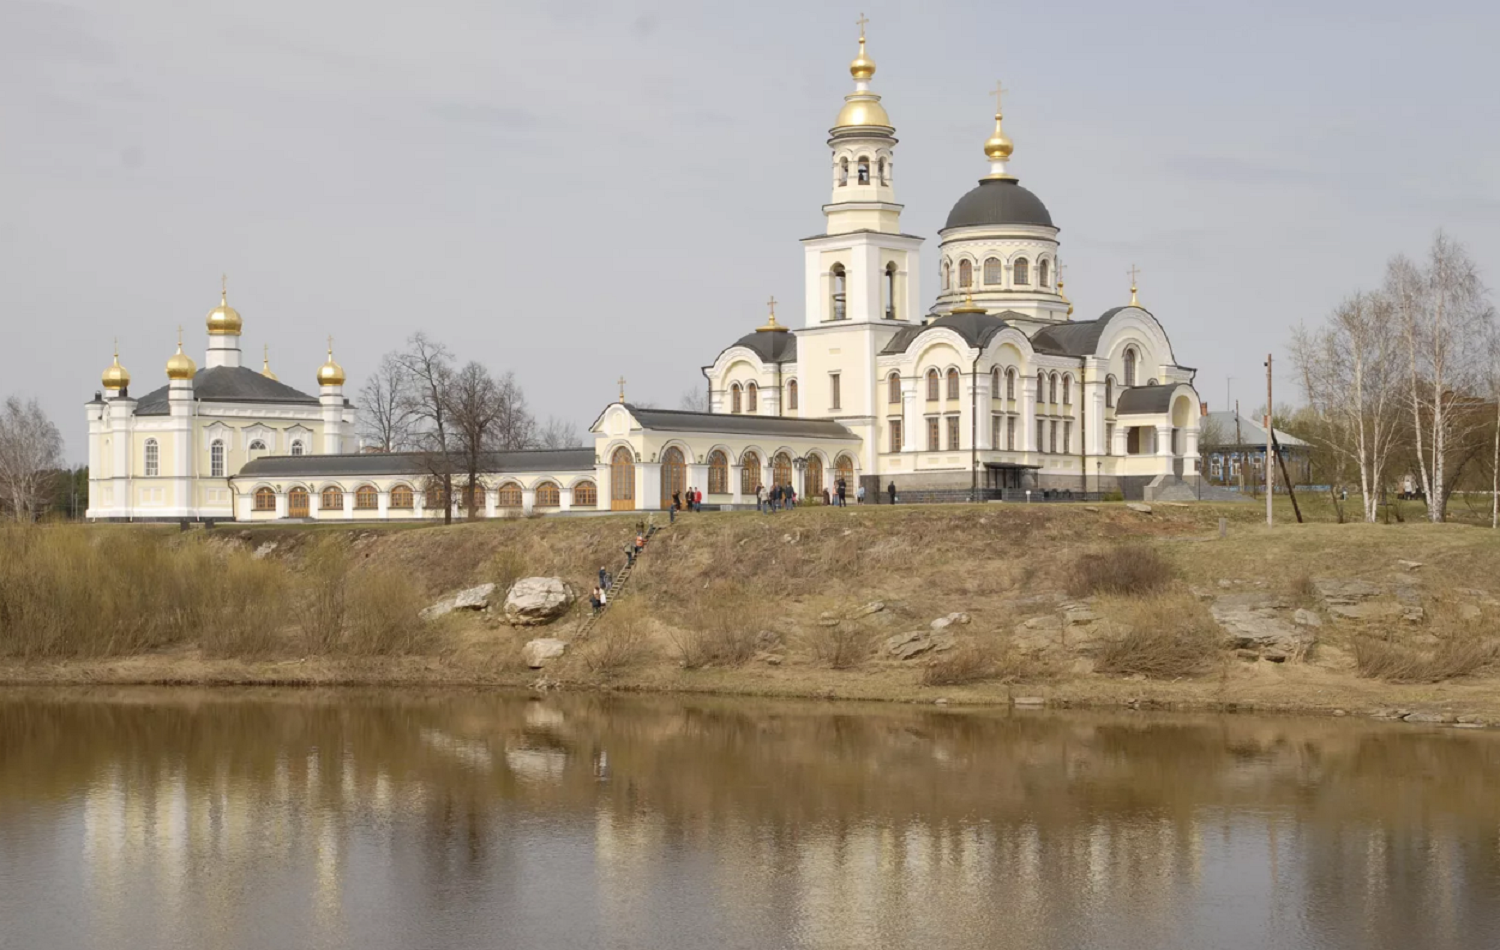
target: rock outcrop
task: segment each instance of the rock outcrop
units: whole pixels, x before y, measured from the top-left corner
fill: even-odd
[[[1289,604],[1272,594],[1259,592],[1221,594],[1210,607],[1211,614],[1223,631],[1230,646],[1234,649],[1276,662],[1302,658],[1315,642],[1312,625],[1297,624],[1288,620]]]
[[[457,610],[486,610],[497,587],[494,583],[486,583],[474,587],[462,590],[439,601],[420,611],[419,616],[426,621],[444,616]]]
[[[569,610],[576,598],[571,588],[561,577],[529,577],[518,580],[510,589],[504,603],[505,620],[513,626],[531,626],[548,624],[562,616]]]
[[[527,641],[522,650],[522,658],[531,669],[541,669],[550,661],[560,658],[565,654],[567,645],[564,641],[553,638],[540,638]]]

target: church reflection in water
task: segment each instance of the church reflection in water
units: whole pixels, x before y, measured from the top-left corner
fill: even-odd
[[[24,945],[407,947],[411,946],[876,947],[1474,946],[1478,935],[1500,933],[1499,739],[1482,732],[1426,732],[1345,721],[942,712],[720,701],[671,701],[355,692],[276,696],[159,691],[104,698],[18,692],[0,702],[0,912]],[[59,894],[77,902],[77,914],[40,914]]]

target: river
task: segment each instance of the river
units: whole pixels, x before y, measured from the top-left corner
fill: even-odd
[[[1343,948],[1477,948],[1500,944],[1500,737],[1487,731],[1340,720],[1121,713],[1052,713],[671,698],[547,697],[471,692],[112,689],[91,691],[0,690],[0,946],[3,950],[234,948],[631,948],[711,950],[793,948],[1023,948],[1027,950]]]

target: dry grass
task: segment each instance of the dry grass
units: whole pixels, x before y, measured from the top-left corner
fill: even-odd
[[[353,571],[347,578],[345,588],[347,627],[341,646],[343,652],[355,655],[374,656],[419,653],[429,646],[430,626],[417,615],[425,604],[420,590],[406,573],[385,566]]]
[[[875,635],[873,631],[863,623],[845,620],[834,626],[814,626],[804,636],[812,656],[816,661],[833,669],[844,670],[859,666],[870,656]]]
[[[767,611],[759,599],[746,596],[739,585],[721,582],[681,605],[679,626],[669,630],[668,636],[684,669],[696,669],[709,666],[738,666],[752,658],[756,651],[758,634],[765,625]]]
[[[950,686],[967,684],[995,678],[997,663],[996,651],[988,645],[975,642],[965,642],[935,657],[922,667],[920,683],[925,686]]]
[[[1190,598],[1154,598],[1135,605],[1128,612],[1126,633],[1104,642],[1096,657],[1096,670],[1101,673],[1121,675],[1140,675],[1153,679],[1169,680],[1193,677],[1206,673],[1224,658],[1222,635],[1200,605]]]
[[[1353,649],[1358,675],[1391,683],[1436,683],[1490,672],[1500,664],[1500,641],[1495,638],[1481,617],[1464,617],[1453,601],[1435,606],[1423,631],[1427,641],[1419,645],[1403,642],[1397,637],[1408,634],[1406,629],[1394,628],[1384,636],[1360,635],[1353,639]]]
[[[577,653],[579,660],[590,673],[602,679],[609,680],[639,668],[654,658],[655,651],[649,634],[649,620],[640,600],[630,599],[610,607],[588,643],[582,646]]]
[[[200,647],[206,655],[220,657],[260,657],[274,652],[281,629],[286,625],[288,574],[282,566],[273,562],[253,560],[241,557],[229,557],[207,580],[215,590],[214,600],[222,608],[204,622],[199,637]]]
[[[1067,578],[1067,589],[1072,596],[1081,597],[1101,594],[1144,595],[1164,588],[1175,578],[1175,571],[1171,564],[1153,548],[1140,544],[1123,544],[1110,549],[1082,553],[1074,560]]]
[[[301,580],[297,611],[297,624],[306,652],[318,655],[334,653],[341,644],[346,620],[348,559],[343,543],[337,538],[323,538],[307,552]]]

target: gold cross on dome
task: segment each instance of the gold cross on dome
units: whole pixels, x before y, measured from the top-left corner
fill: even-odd
[[[996,108],[997,114],[1002,112],[1002,105],[1003,95],[1005,91],[1001,83],[998,79],[992,94],[996,97]]]
[[[182,325],[179,325],[177,329],[177,342],[180,351],[182,344],[183,330]]]
[[[1131,278],[1132,287],[1134,288],[1137,282],[1139,271],[1138,267],[1133,264],[1128,272]]]
[[[860,28],[860,38],[861,40],[865,39],[865,26],[869,21],[863,12],[861,12],[859,19],[856,21]]]
[[[617,381],[620,388],[619,391],[619,401],[624,404],[625,398],[625,391],[626,379],[622,375]]]
[[[774,319],[775,313],[775,306],[777,302],[773,295],[768,299],[768,304],[770,316]]]
[[[328,354],[331,359],[334,341],[334,337],[331,335],[327,337],[328,349]]]
[[[227,273],[223,273],[221,276],[221,295],[227,296]]]

